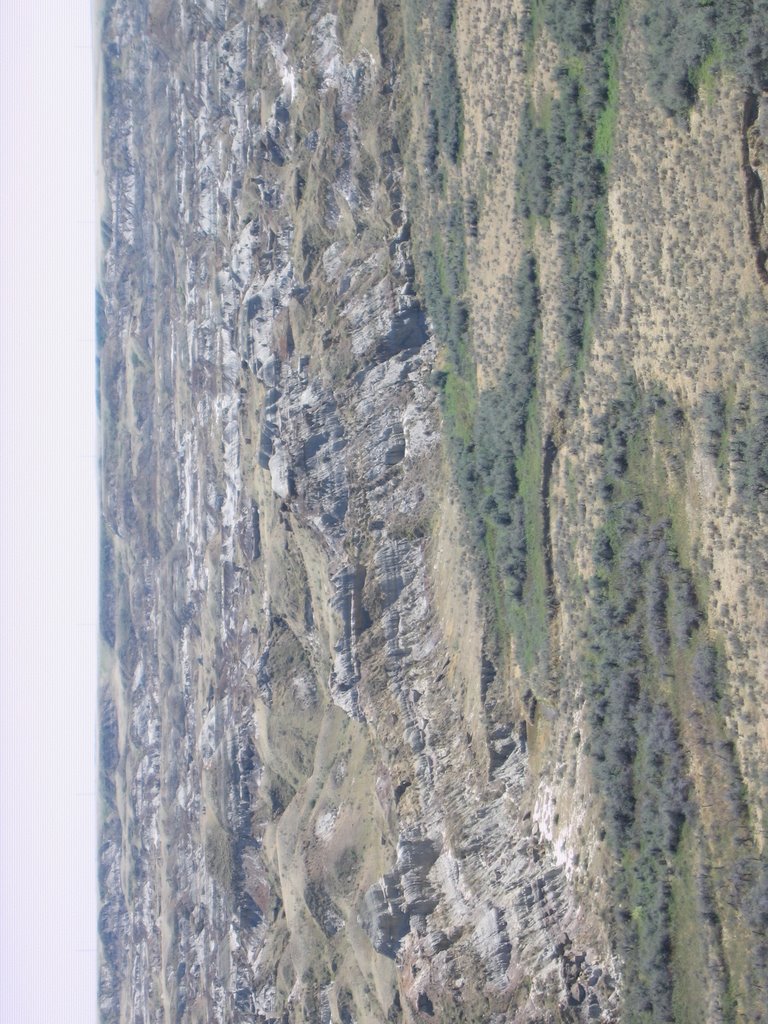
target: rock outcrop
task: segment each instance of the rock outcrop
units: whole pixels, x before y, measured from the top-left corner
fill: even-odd
[[[439,987],[457,991],[470,964],[501,995],[525,963],[540,985],[567,994],[553,949],[577,915],[560,868],[513,809],[524,796],[525,722],[490,732],[477,752],[457,700],[454,663],[434,601],[428,526],[441,499],[439,411],[430,380],[436,348],[416,292],[398,149],[382,147],[392,124],[382,52],[363,46],[348,56],[332,9],[306,12],[302,33],[260,4],[125,4],[117,0],[106,7],[103,40],[106,80],[102,380],[105,573],[103,687],[111,712],[103,718],[102,951],[100,1001],[103,1020],[314,1020],[319,970],[327,964],[331,1019],[382,1020],[398,997],[409,1020]],[[339,977],[352,970],[362,934],[377,989],[367,1005],[351,983],[353,1009],[343,1011]],[[367,773],[351,779],[341,749],[325,749],[324,731],[343,732],[347,720]],[[342,823],[344,800],[375,802],[371,835]],[[325,756],[332,780],[317,794]],[[329,786],[338,790],[332,811],[325,808]]]
[[[760,793],[760,728],[749,733],[716,677],[723,657],[759,678],[742,646],[718,643],[715,629],[750,606],[736,583],[753,579],[739,560],[728,608],[694,578],[695,565],[722,556],[716,533],[740,522],[733,498],[726,519],[712,501],[693,523],[689,553],[684,521],[627,491],[627,468],[641,447],[625,379],[639,380],[656,455],[632,466],[630,477],[670,481],[717,473],[692,424],[709,391],[688,382],[677,342],[657,352],[644,342],[677,268],[667,246],[658,276],[639,270],[644,246],[629,246],[634,178],[620,176],[600,208],[607,308],[592,306],[594,336],[575,359],[558,341],[564,313],[551,296],[568,267],[561,227],[522,213],[508,185],[529,85],[545,109],[579,62],[542,72],[554,44],[544,29],[528,54],[524,8],[476,7],[488,41],[509,55],[510,84],[495,105],[484,91],[501,64],[468,73],[471,5],[445,5],[457,56],[425,55],[424,80],[446,66],[459,78],[478,130],[452,142],[448,109],[426,110],[406,38],[414,5],[319,0],[105,0],[101,39],[104,76],[102,262],[98,309],[102,472],[100,964],[99,1003],[102,1021],[379,1024],[384,1021],[620,1021],[626,979],[647,971],[617,939],[616,921],[645,923],[648,864],[684,865],[698,888],[690,904],[673,892],[698,932],[709,981],[684,963],[683,981],[721,1012],[734,921],[711,894],[720,883],[706,858],[721,838],[702,798],[708,764],[742,761],[750,792]],[[540,311],[530,325],[519,444],[473,511],[457,486],[481,464],[453,457],[484,447],[473,416],[501,378],[499,351],[522,321],[524,303],[512,286],[524,237],[539,261]],[[639,667],[624,689],[626,712],[651,725],[614,744],[620,766],[611,778],[662,822],[669,844],[650,855],[640,839],[625,860],[640,881],[614,895],[621,859],[606,839],[606,791],[593,784],[607,757],[596,739],[605,720],[626,724],[596,688],[644,658],[659,702],[640,701]],[[516,520],[493,503],[525,484],[516,539],[503,557],[542,551],[538,598],[530,567],[516,578],[519,615],[539,630],[527,650],[505,609],[508,581],[487,569]],[[764,273],[759,104],[751,99],[742,125],[749,228]],[[424,296],[452,278],[464,289],[439,325]],[[708,696],[695,720],[679,726],[683,672]],[[473,340],[452,357],[467,375],[448,374],[445,332],[458,324]],[[712,409],[733,424],[750,410],[733,387]],[[626,91],[632,93],[639,28],[631,23]],[[657,772],[652,786],[626,767],[637,753]],[[639,533],[607,576],[628,523]],[[502,392],[486,427],[503,434]],[[671,382],[663,397],[651,387],[663,362]],[[456,272],[458,231],[473,260]],[[728,457],[721,430],[711,444],[721,462]],[[658,333],[680,340],[675,316]],[[596,638],[595,607],[610,626]],[[672,223],[660,199],[654,222]],[[624,579],[644,587],[624,598]]]

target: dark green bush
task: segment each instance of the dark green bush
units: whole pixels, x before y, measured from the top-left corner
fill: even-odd
[[[655,0],[647,6],[644,21],[644,29],[649,59],[650,86],[657,99],[671,115],[685,115],[695,101],[704,76],[725,65],[738,75],[746,89],[761,91],[768,81],[768,3],[764,0],[719,0],[712,2],[697,0],[672,0],[666,3]]]

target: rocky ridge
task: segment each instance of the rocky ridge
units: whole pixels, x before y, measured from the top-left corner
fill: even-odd
[[[322,3],[284,17],[265,3],[111,3],[104,11],[106,185],[100,350],[103,469],[101,968],[99,1002],[103,1021],[416,1020],[466,1007],[493,1020],[614,1019],[616,966],[570,889],[568,863],[537,822],[527,785],[529,713],[514,702],[484,656],[481,621],[468,591],[465,650],[451,640],[436,589],[446,562],[429,528],[444,500],[438,401],[430,382],[436,347],[415,290],[400,159],[390,134],[391,68],[380,48],[373,8],[359,15],[356,39]]]

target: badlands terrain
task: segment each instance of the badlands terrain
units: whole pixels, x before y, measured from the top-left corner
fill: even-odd
[[[763,2],[672,0],[104,0],[97,16],[103,210],[97,321],[101,447],[100,826],[100,1013],[103,1024],[324,1024],[764,1021],[768,999],[768,322],[764,182],[768,134],[768,10]]]

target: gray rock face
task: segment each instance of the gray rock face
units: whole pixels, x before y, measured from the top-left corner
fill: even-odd
[[[554,854],[523,817],[527,760],[524,718],[512,719],[495,689],[481,686],[482,660],[475,658],[472,679],[463,683],[435,594],[435,553],[426,540],[439,489],[441,451],[437,399],[429,384],[436,348],[415,293],[406,206],[376,32],[351,54],[332,8],[320,2],[284,17],[265,2],[108,2],[104,8],[104,242],[101,291],[105,325],[99,354],[103,482],[101,945],[99,1004],[104,1022],[411,1020],[434,1009],[437,990],[459,992],[472,971],[480,989],[509,1004],[522,974],[536,977],[530,1004],[516,1020],[535,1019],[537,993],[586,1008],[584,977],[602,970],[599,949],[577,976],[552,953],[563,930],[579,931],[579,913]],[[479,694],[469,718],[457,703],[462,687]]]
[[[408,932],[409,919],[402,906],[403,900],[402,894],[398,887],[396,878],[385,876],[365,893],[361,910],[361,925],[376,951],[386,956],[394,958],[400,947],[402,940]]]

